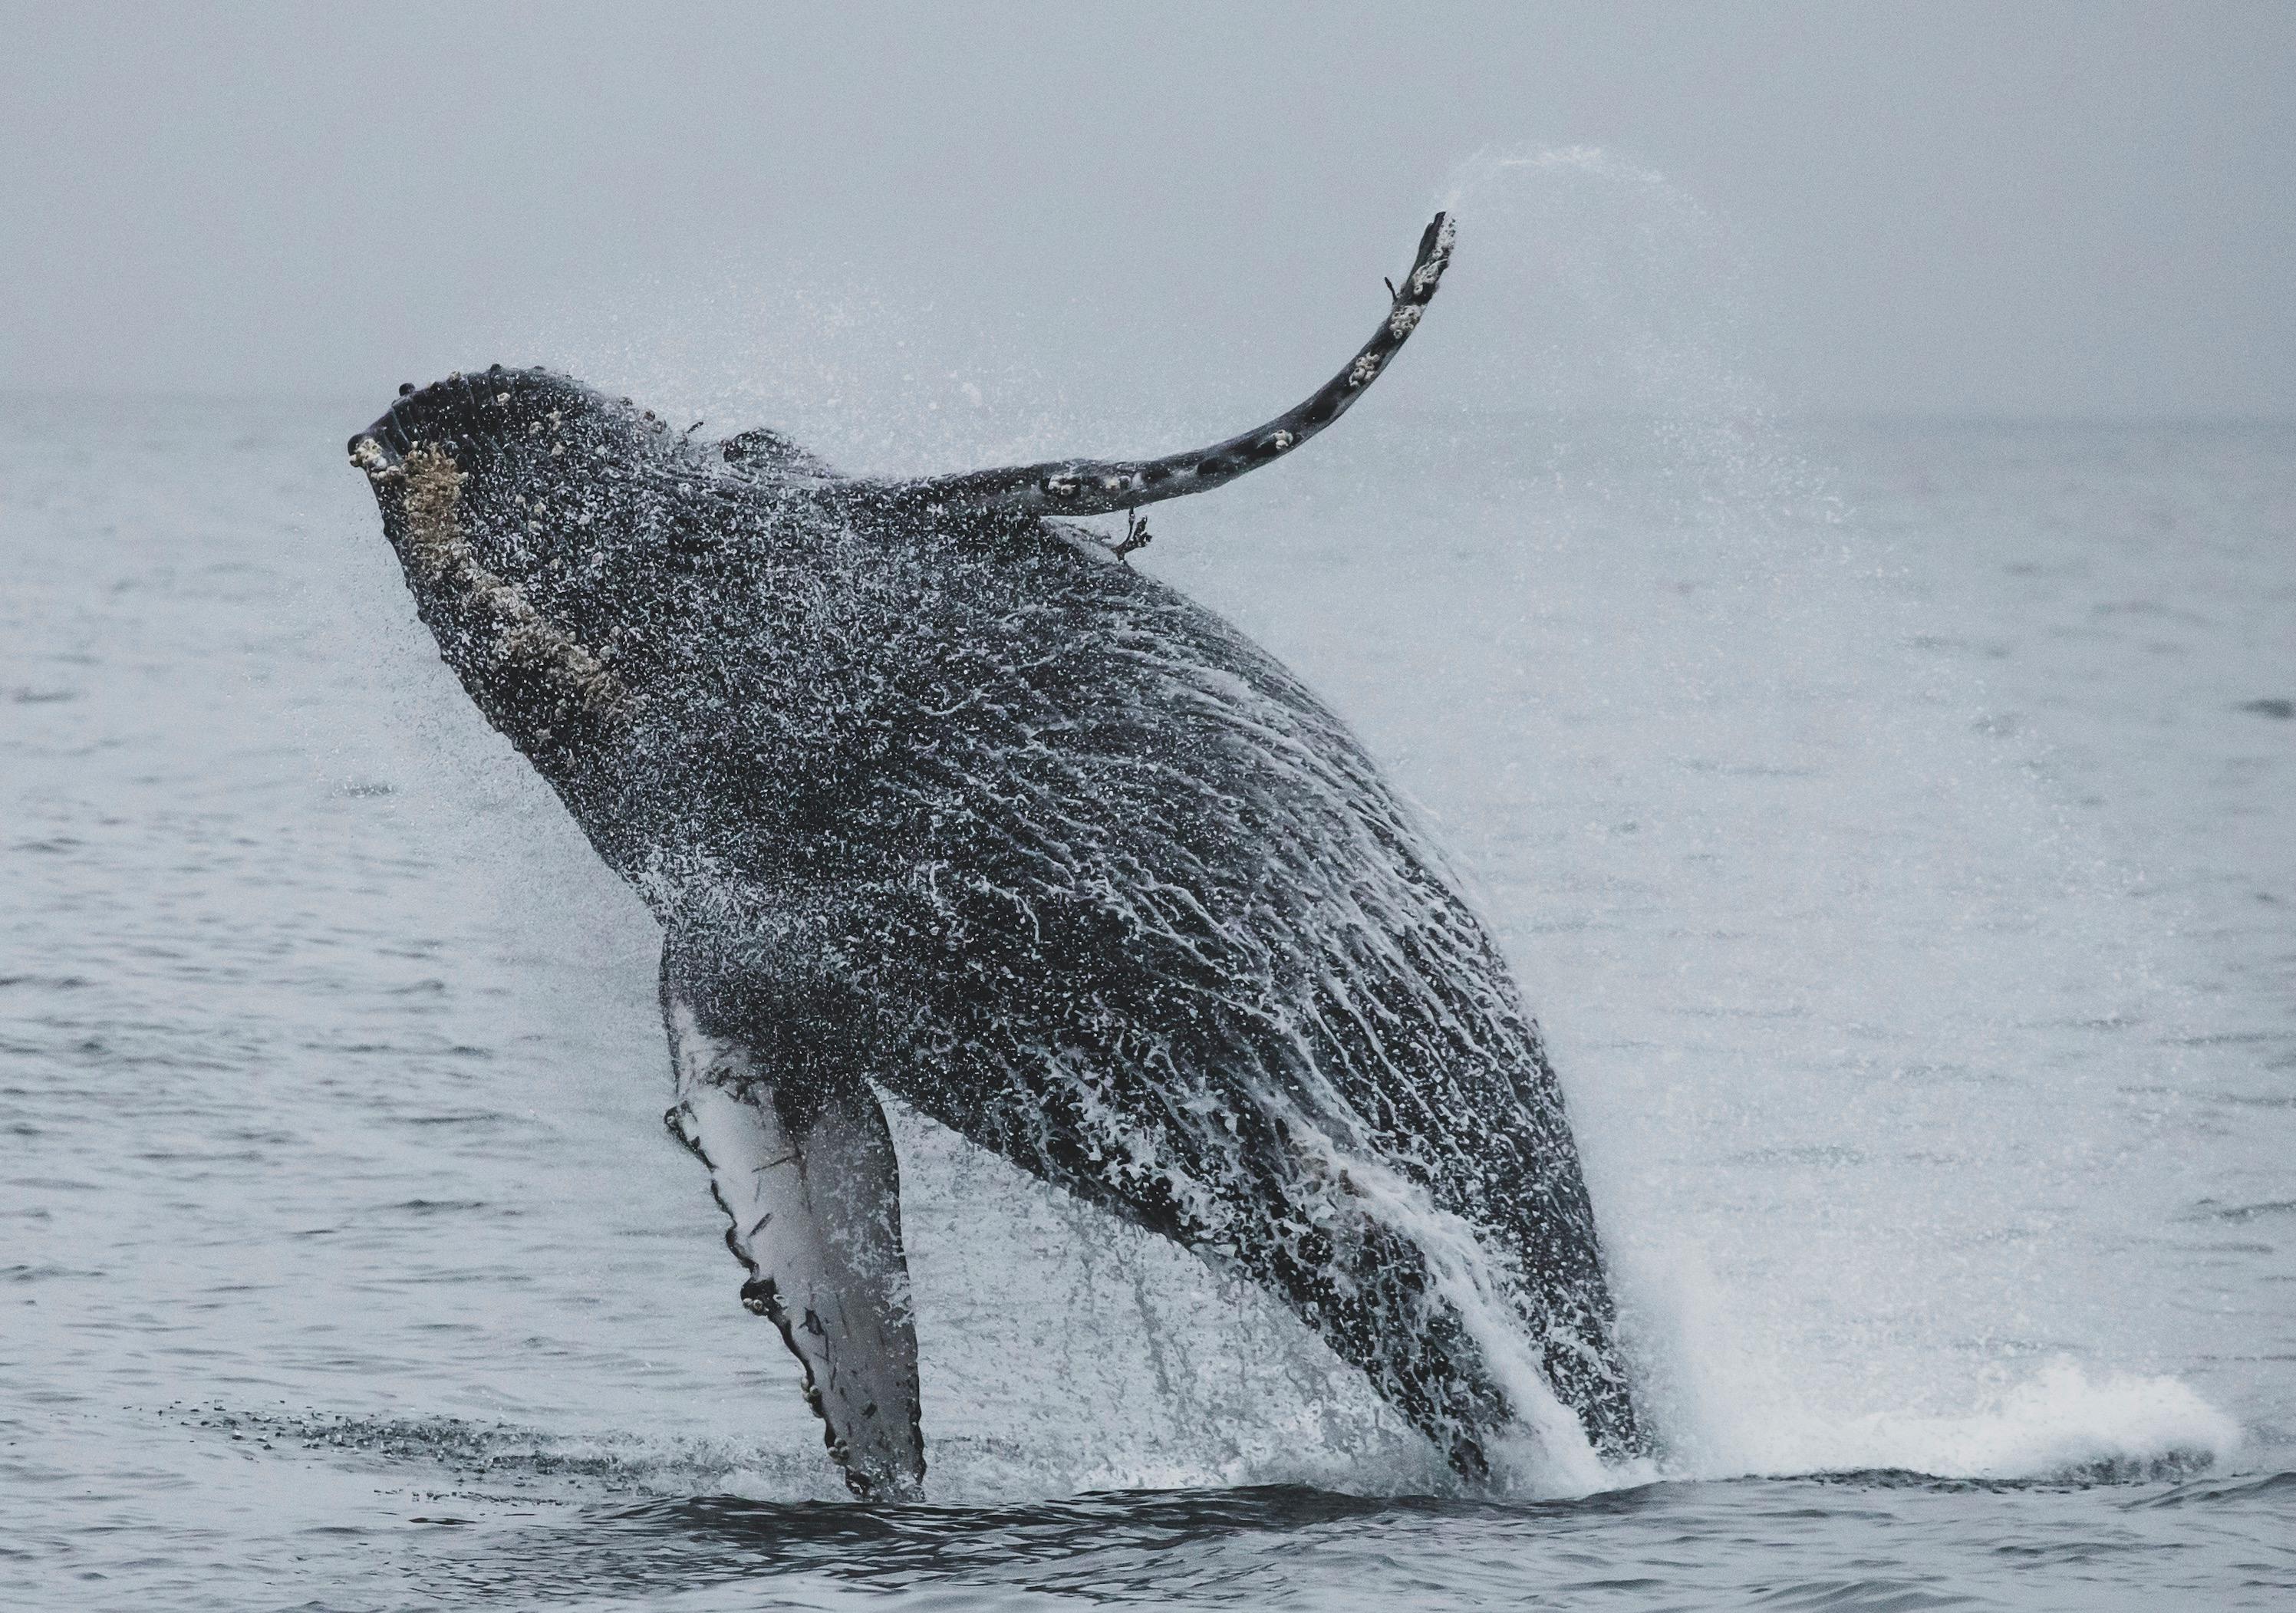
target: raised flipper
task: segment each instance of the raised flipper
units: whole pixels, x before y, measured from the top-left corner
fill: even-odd
[[[905,506],[1029,516],[1080,516],[1109,513],[1212,488],[1283,455],[1324,429],[1352,405],[1416,327],[1450,260],[1455,232],[1444,213],[1438,213],[1424,231],[1413,265],[1399,290],[1390,284],[1391,306],[1373,337],[1342,369],[1307,400],[1267,423],[1206,448],[1146,461],[1070,460],[898,482],[854,482],[841,495]]]
[[[825,1443],[855,1494],[873,1499],[914,1497],[923,1478],[917,1350],[900,1230],[897,1161],[883,1112],[865,1083],[849,1076],[767,1068],[751,1043],[712,1025],[665,968],[662,995],[676,1080],[677,1101],[664,1117],[671,1131],[709,1167],[713,1194],[730,1219],[726,1241],[750,1274],[741,1291],[745,1306],[774,1321],[804,1371],[807,1398],[825,1424]]]

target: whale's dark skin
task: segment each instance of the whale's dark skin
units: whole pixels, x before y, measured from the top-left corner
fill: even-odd
[[[1047,1181],[1269,1287],[1473,1479],[1488,1473],[1487,1444],[1529,1412],[1494,1354],[1494,1317],[1606,1455],[1644,1445],[1615,1348],[1612,1300],[1558,1084],[1504,960],[1354,736],[1294,677],[1237,631],[1053,513],[1104,512],[1214,484],[1283,452],[1341,413],[1415,324],[1449,254],[1439,218],[1372,345],[1300,411],[1203,454],[1145,463],[1029,467],[909,484],[847,480],[767,431],[706,444],[556,374],[497,369],[412,391],[354,443],[422,618],[480,709],[555,789],[604,860],[643,894],[666,930],[661,992],[679,1089],[671,1128],[709,1164],[751,1307],[778,1321],[849,1484],[860,1494],[915,1494],[924,1465],[895,1161],[876,1087]]]

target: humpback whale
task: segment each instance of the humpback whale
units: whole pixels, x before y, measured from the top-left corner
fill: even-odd
[[[1440,284],[1455,237],[1439,213],[1368,343],[1297,408],[1207,449],[1144,461],[1070,461],[906,480],[846,477],[771,430],[709,441],[554,372],[494,367],[402,393],[351,445],[421,617],[477,707],[554,788],[603,860],[642,894],[665,933],[659,987],[676,1088],[668,1126],[706,1166],[749,1308],[776,1323],[848,1486],[861,1496],[915,1496],[925,1473],[916,1345],[884,1092],[1050,1183],[1272,1290],[1472,1481],[1490,1477],[1495,1442],[1558,1428],[1611,1457],[1647,1448],[1621,1360],[1600,1242],[1555,1074],[1505,960],[1411,814],[1340,717],[1226,621],[1129,565],[1148,504],[1210,489],[1291,452],[1345,413],[1406,341]],[[1077,518],[1122,514],[1123,537],[1103,538]]]

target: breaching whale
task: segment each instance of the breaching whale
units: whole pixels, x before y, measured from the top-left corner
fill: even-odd
[[[916,1350],[893,1149],[878,1088],[1045,1180],[1274,1290],[1472,1480],[1488,1475],[1490,1443],[1559,1402],[1605,1455],[1643,1449],[1592,1212],[1555,1076],[1504,959],[1405,807],[1345,725],[1283,667],[1224,621],[1123,561],[1146,537],[1138,506],[1215,487],[1294,448],[1346,411],[1406,340],[1439,287],[1454,238],[1438,214],[1370,342],[1306,403],[1213,448],[1144,462],[1066,462],[906,481],[847,478],[768,430],[710,442],[553,373],[496,367],[413,389],[352,442],[422,618],[481,712],[551,783],[605,862],[639,890],[665,930],[660,987],[676,1080],[669,1129],[706,1164],[749,1307],[777,1322],[849,1487],[867,1497],[916,1494],[924,1471]],[[1131,512],[1113,542],[1064,518]]]

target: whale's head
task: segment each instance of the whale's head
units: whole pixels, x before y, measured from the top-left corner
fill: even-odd
[[[676,528],[675,510],[706,473],[696,451],[651,413],[548,371],[494,369],[403,390],[390,410],[349,441],[349,458],[367,477],[416,602],[448,661],[493,721],[537,759],[576,734],[623,731],[636,706],[617,672],[632,580],[644,584],[663,534]]]
[[[367,477],[419,598],[430,587],[469,584],[472,567],[511,586],[545,585],[581,569],[586,556],[635,536],[627,529],[676,481],[686,445],[652,414],[552,372],[496,368],[480,373],[455,375],[420,389],[406,386],[391,408],[349,441],[349,458]]]

